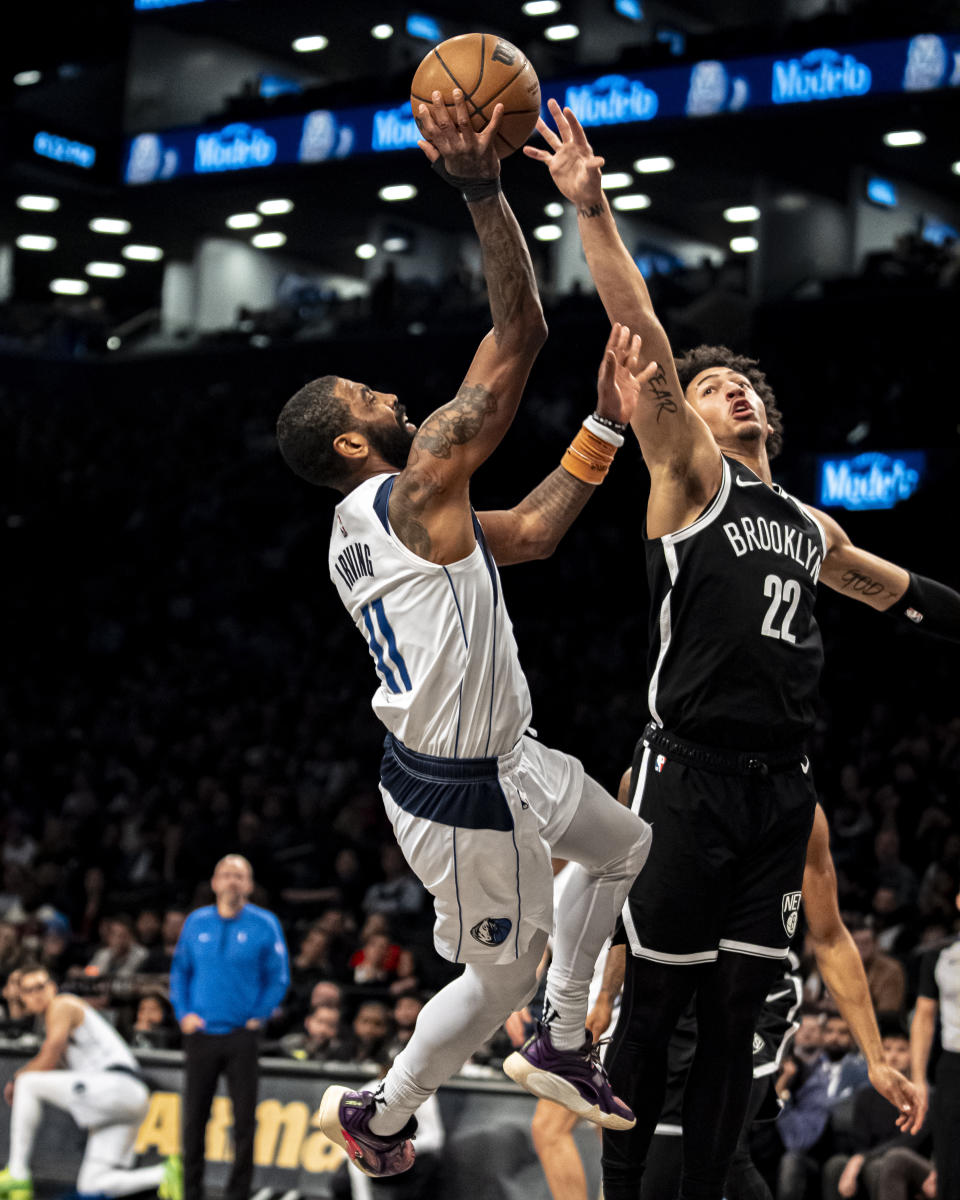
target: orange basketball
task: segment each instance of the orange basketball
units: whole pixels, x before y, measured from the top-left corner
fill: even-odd
[[[496,136],[496,149],[501,158],[513,153],[525,142],[535,127],[540,111],[540,87],[536,73],[524,54],[510,42],[491,34],[471,33],[453,37],[439,44],[426,55],[418,67],[411,86],[411,104],[414,116],[418,118],[420,102],[430,104],[433,90],[439,90],[448,108],[453,107],[452,90],[461,87],[473,127],[480,132],[488,123],[498,102],[504,105],[504,115]]]

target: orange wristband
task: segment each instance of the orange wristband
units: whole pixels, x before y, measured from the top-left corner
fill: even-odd
[[[561,466],[576,478],[589,484],[596,485],[602,482],[607,473],[615,455],[617,447],[597,436],[582,426],[561,460]]]

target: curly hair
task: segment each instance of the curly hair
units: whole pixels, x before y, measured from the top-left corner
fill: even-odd
[[[755,359],[735,353],[725,346],[700,345],[674,359],[681,386],[685,392],[691,381],[700,373],[710,367],[722,366],[743,374],[749,381],[764,405],[768,422],[772,429],[766,440],[767,455],[770,460],[776,457],[783,445],[783,419],[771,387]]]
[[[277,424],[278,443],[283,458],[296,474],[313,484],[338,488],[349,474],[345,461],[334,449],[333,442],[338,435],[349,430],[352,418],[348,406],[336,393],[337,376],[327,375],[309,382],[289,399],[280,413]]]

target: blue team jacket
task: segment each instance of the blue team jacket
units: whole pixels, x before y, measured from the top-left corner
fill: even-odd
[[[235,918],[222,918],[214,905],[198,908],[187,917],[174,953],[170,974],[170,996],[178,1021],[188,1013],[197,1013],[205,1022],[204,1033],[223,1034],[242,1027],[251,1019],[266,1020],[285,995],[290,980],[287,948],[280,925],[273,913],[253,904],[246,904]]]

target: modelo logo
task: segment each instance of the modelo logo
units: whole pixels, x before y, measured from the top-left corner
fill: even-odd
[[[34,136],[33,147],[35,154],[60,162],[65,162],[87,169],[93,166],[96,158],[96,152],[94,148],[86,144],[71,140],[61,136],[44,131],[40,131]]]
[[[372,149],[376,151],[404,149],[416,146],[421,135],[416,123],[410,112],[409,105],[404,104],[392,109],[374,112],[373,123]]]
[[[863,95],[869,91],[872,81],[870,68],[850,54],[841,54],[831,49],[817,49],[809,52],[801,58],[773,62],[772,101],[776,104],[824,100]]]
[[[277,147],[276,140],[262,131],[240,122],[226,126],[218,132],[198,135],[195,145],[194,170],[199,173],[234,170],[268,166],[276,159]]]
[[[842,507],[851,511],[889,508],[912,495],[917,489],[925,470],[925,455],[921,452],[909,452],[899,455],[889,455],[878,452],[867,452],[852,458],[821,459],[820,505],[830,507]]]
[[[570,87],[566,90],[564,103],[571,108],[583,126],[592,126],[648,120],[655,116],[659,105],[658,94],[638,80],[632,80],[620,75],[606,75],[587,85]]]

